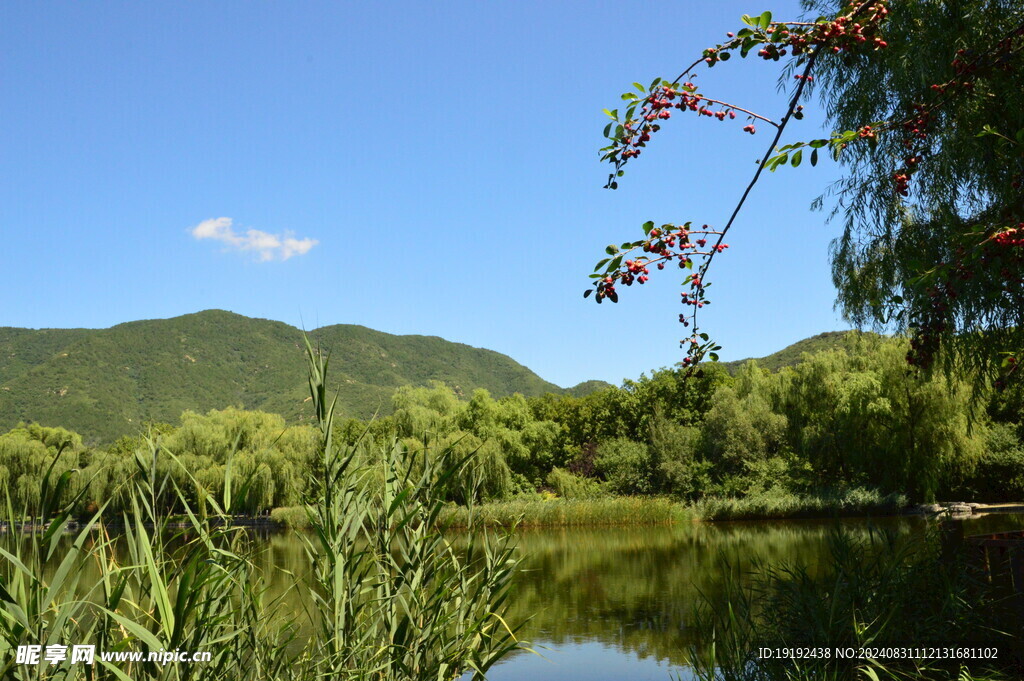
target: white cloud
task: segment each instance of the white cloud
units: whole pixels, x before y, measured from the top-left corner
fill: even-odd
[[[297,239],[289,232],[274,234],[251,228],[240,234],[233,228],[233,218],[221,217],[205,220],[189,230],[192,236],[199,240],[210,239],[222,242],[229,250],[252,251],[257,255],[259,261],[286,260],[294,256],[305,254],[318,244],[318,240],[309,238]]]

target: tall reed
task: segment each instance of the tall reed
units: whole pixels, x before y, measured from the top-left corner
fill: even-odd
[[[222,496],[215,498],[193,477],[190,490],[180,488],[164,463],[179,463],[154,437],[134,454],[135,470],[119,490],[126,509],[115,517],[103,509],[75,535],[67,536],[75,504],[71,470],[54,476],[55,458],[43,480],[39,506],[16,514],[8,497],[5,516],[12,525],[0,541],[0,678],[21,681],[48,679],[195,681],[348,679],[382,681],[449,680],[467,672],[480,679],[499,659],[522,646],[503,617],[518,564],[508,538],[477,535],[451,544],[438,521],[444,498],[470,459],[446,450],[411,453],[397,444],[368,461],[352,447],[339,449],[333,436],[335,403],[326,388],[328,360],[306,343],[309,385],[321,438],[306,507],[310,532],[304,537],[311,568],[308,578],[290,575],[290,589],[271,599],[254,558],[261,547],[245,530],[231,526],[232,509],[248,494],[250,479],[232,485],[232,465],[227,464]],[[93,644],[98,652],[138,651],[144,659],[71,664],[70,656],[56,663],[17,664],[14,650],[25,645],[51,646]],[[162,664],[145,658],[163,651],[209,652],[208,662]],[[163,508],[183,509],[186,529],[174,531]],[[14,521],[28,517],[30,530],[24,535]],[[98,575],[85,584],[85,573]]]

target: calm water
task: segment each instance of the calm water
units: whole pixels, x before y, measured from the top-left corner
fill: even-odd
[[[576,681],[669,680],[674,675],[687,679],[686,652],[693,641],[693,611],[702,594],[713,600],[720,595],[715,587],[726,563],[741,571],[749,568],[752,561],[803,563],[813,570],[826,556],[828,536],[838,521],[803,521],[736,522],[647,527],[530,530],[517,533],[517,549],[524,558],[508,618],[510,622],[529,620],[519,636],[539,653],[517,652],[489,672],[491,681]],[[281,570],[303,578],[309,571],[300,537],[283,531],[258,538],[264,548],[257,560],[270,580],[271,593],[282,593],[293,580]],[[886,531],[907,539],[921,534],[934,521],[917,518],[890,518],[873,521],[841,520],[842,527],[855,533]],[[945,524],[950,536],[1024,529],[1024,515],[993,515]],[[299,617],[303,604],[290,602]]]
[[[540,655],[520,652],[506,659],[488,674],[493,681],[610,681],[654,679],[666,681],[675,673],[686,679],[685,653],[692,639],[688,624],[701,593],[714,599],[716,579],[725,560],[742,569],[753,560],[800,562],[813,567],[823,558],[828,535],[836,521],[773,521],[649,527],[531,530],[518,533],[518,547],[525,559],[509,619],[513,621],[530,618],[520,637],[530,642]],[[299,539],[284,532],[267,538],[266,562],[301,574],[306,567]],[[907,537],[921,533],[929,521],[919,518],[896,518],[877,521],[842,520],[845,527],[866,534],[871,526]],[[994,515],[959,522],[955,530],[968,535],[1024,528],[1024,515]]]

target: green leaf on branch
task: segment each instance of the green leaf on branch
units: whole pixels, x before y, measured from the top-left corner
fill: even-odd
[[[769,11],[764,11],[760,16],[758,22],[758,27],[762,30],[766,30],[770,26],[772,17],[772,13]]]
[[[818,158],[818,151],[817,149],[813,149],[810,158],[810,162],[812,166],[816,166]]]
[[[645,234],[650,234],[651,230],[653,229],[654,225],[653,221],[648,221],[643,224],[643,230]]]
[[[781,165],[787,163],[789,157],[789,153],[783,153],[772,158],[766,163],[766,167],[769,171],[773,172]]]
[[[613,244],[609,244],[605,250],[608,255],[614,255],[619,252],[619,248]]]
[[[802,150],[798,150],[792,155],[790,163],[793,168],[798,167],[802,160]]]

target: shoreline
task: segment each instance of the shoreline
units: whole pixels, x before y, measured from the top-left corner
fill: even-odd
[[[862,507],[818,506],[814,508],[795,509],[787,513],[757,513],[750,510],[738,517],[706,517],[701,515],[699,507],[704,501],[688,504],[668,500],[662,497],[609,497],[595,500],[515,500],[481,504],[474,507],[474,514],[484,527],[546,528],[636,526],[691,523],[754,522],[797,520],[826,520],[837,517],[849,518],[866,517],[929,517],[946,516],[952,519],[968,519],[1001,514],[1024,514],[1024,503],[941,502],[934,504],[909,505],[900,509],[886,508],[869,504]],[[295,524],[269,515],[256,516],[234,515],[229,526],[268,531],[303,529]],[[468,528],[468,509],[463,506],[451,506],[442,511],[442,518],[449,527],[460,529]],[[46,530],[50,523],[0,521],[0,534],[10,533],[12,525],[23,533]],[[186,521],[167,523],[166,529],[189,529],[192,525]],[[64,532],[81,531],[84,522],[70,521]],[[111,523],[104,526],[111,529],[123,528],[123,524]],[[211,518],[212,525],[220,525],[219,518]],[[95,522],[90,530],[99,531],[100,525]],[[718,502],[734,501],[727,498],[712,500]]]

